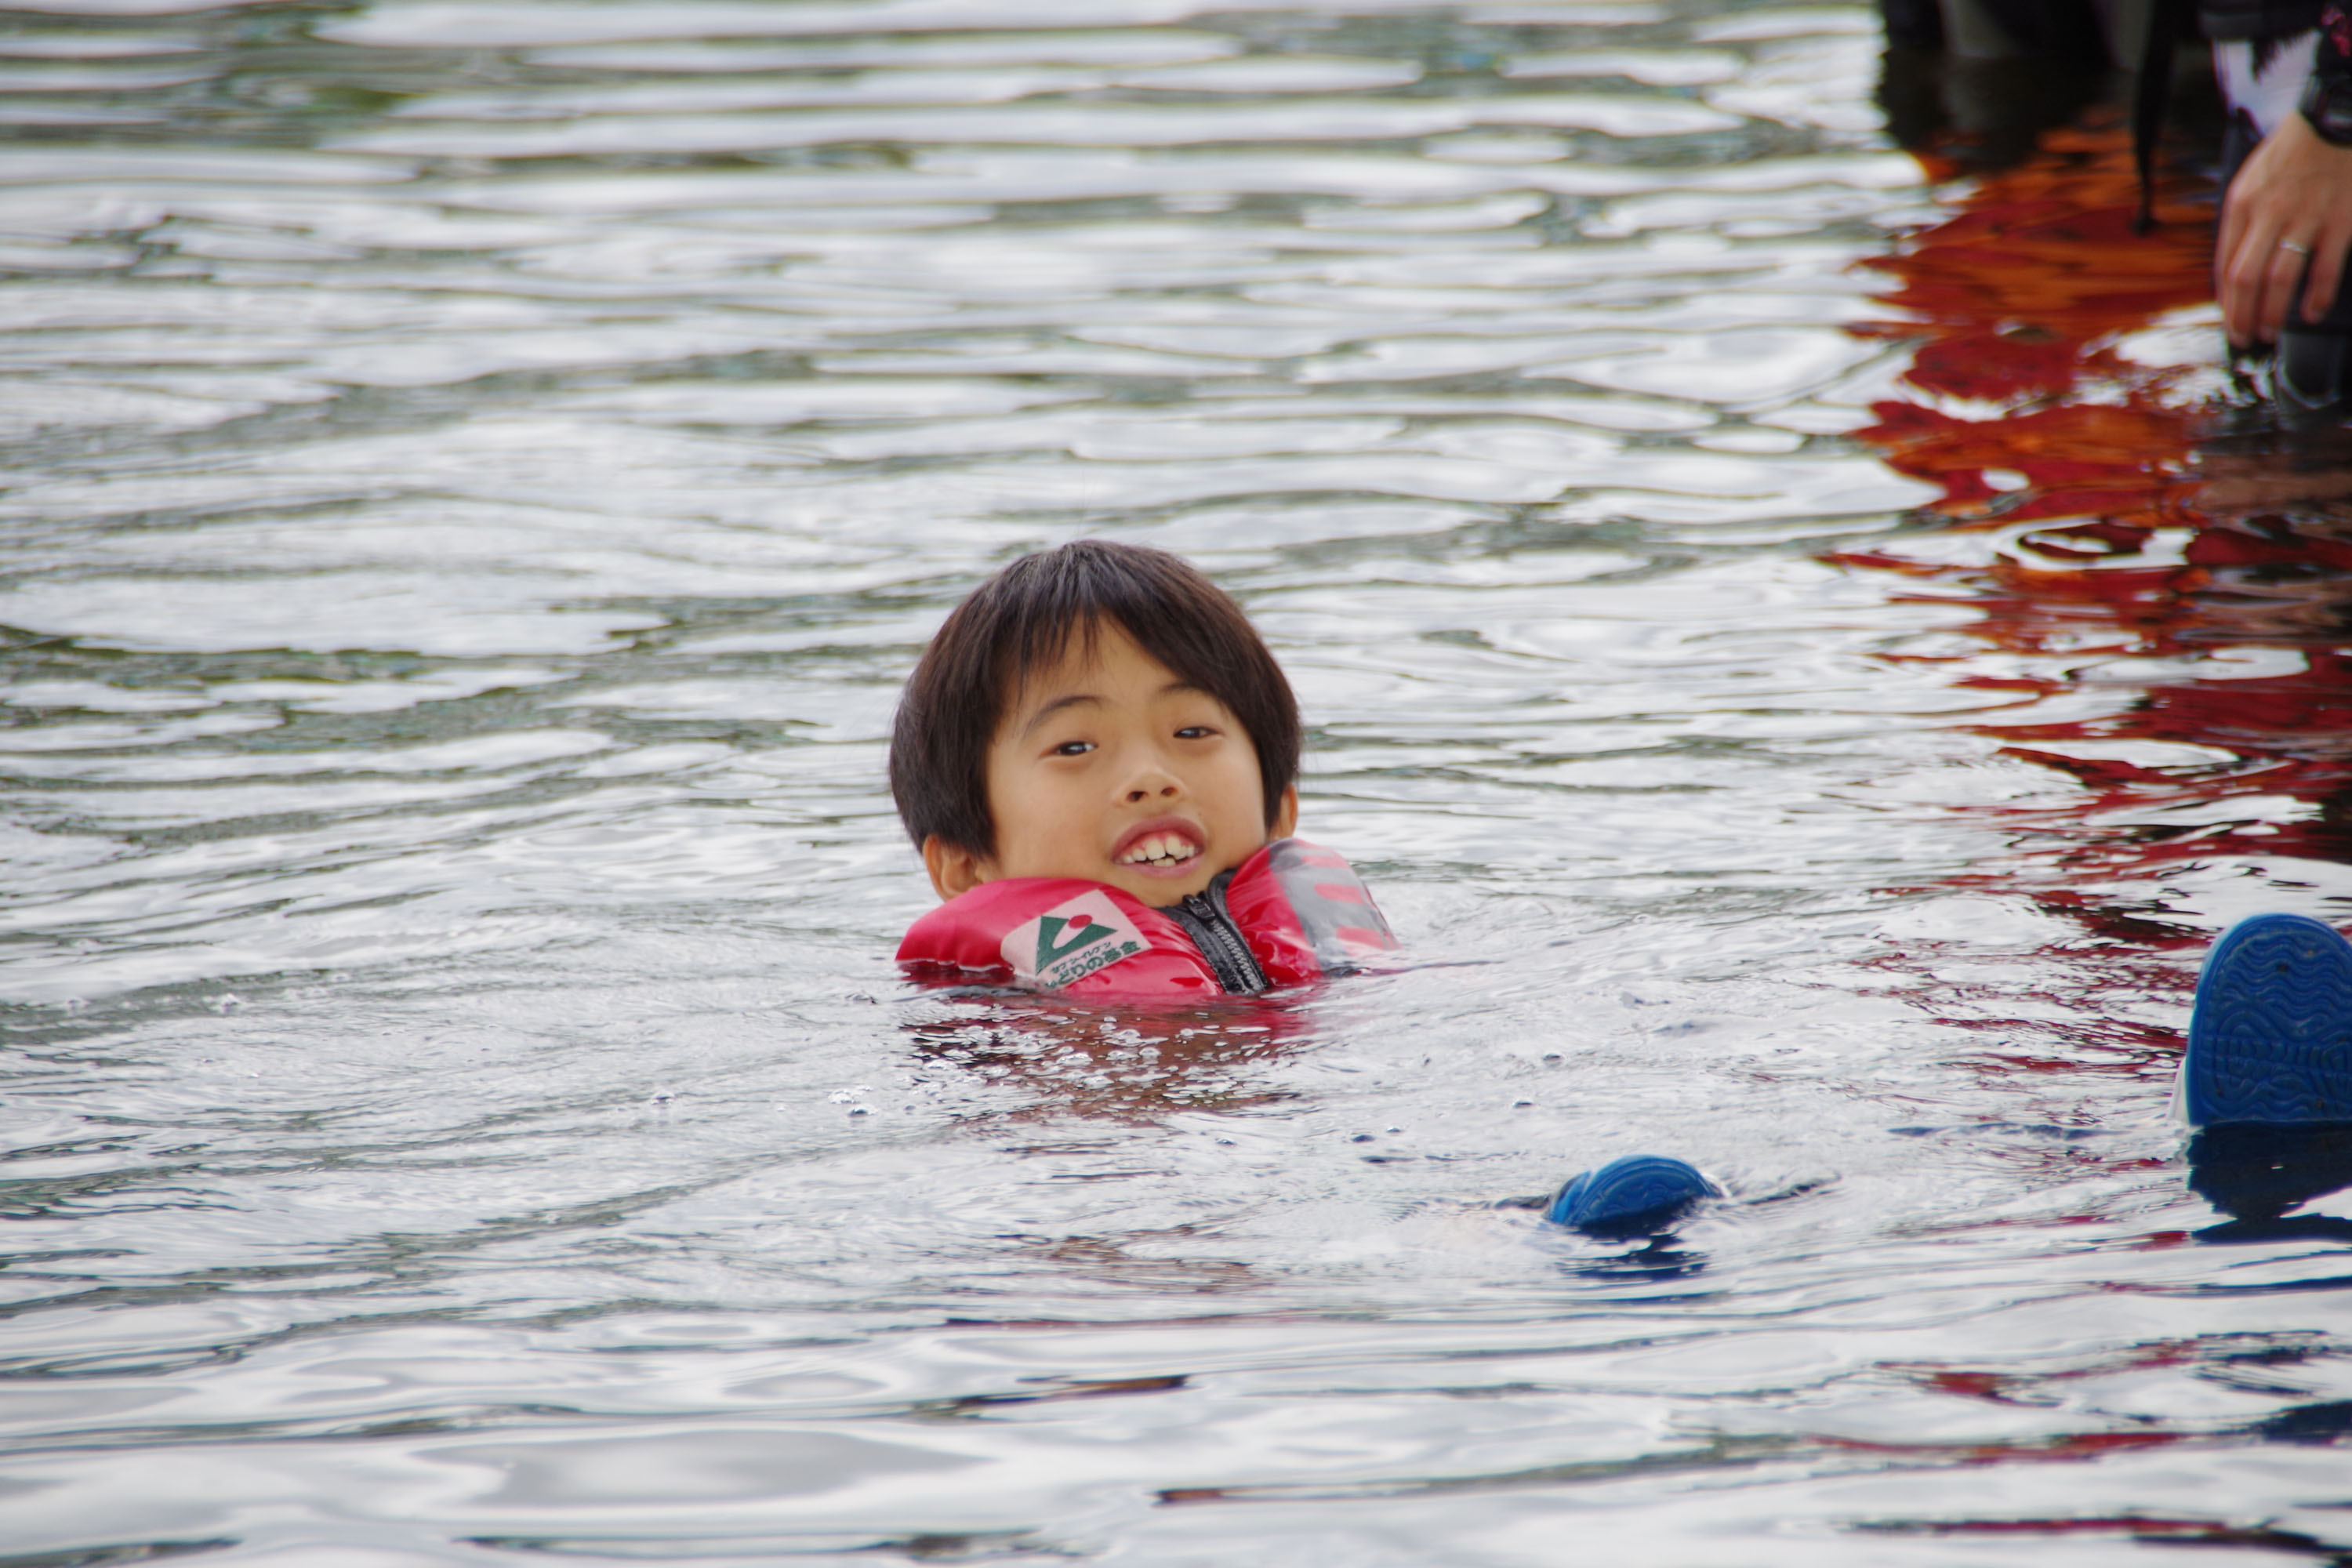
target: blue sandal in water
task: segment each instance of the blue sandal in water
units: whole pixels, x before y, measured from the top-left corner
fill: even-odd
[[[1637,1154],[1622,1157],[1570,1179],[1546,1210],[1546,1220],[1600,1237],[1616,1238],[1655,1234],[1671,1226],[1704,1198],[1721,1196],[1720,1191],[1692,1165],[1672,1157]]]
[[[2191,1124],[2352,1122],[2352,943],[2318,920],[2273,912],[2250,918],[2231,928],[2213,948],[2200,976],[2180,1078],[2181,1106]]]

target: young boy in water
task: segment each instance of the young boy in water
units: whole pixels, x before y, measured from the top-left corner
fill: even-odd
[[[893,793],[945,905],[911,929],[898,956],[909,966],[1083,996],[1162,997],[1254,993],[1324,979],[1395,944],[1369,894],[1341,858],[1293,838],[1299,729],[1295,700],[1278,666],[1236,605],[1191,566],[1161,552],[1089,541],[1022,559],[981,587],[950,615],[907,686],[892,748]]]
[[[1346,861],[1294,838],[1300,728],[1295,696],[1273,656],[1234,602],[1188,563],[1160,551],[1087,540],[1015,561],[956,607],[927,649],[902,695],[888,761],[893,796],[942,904],[910,929],[898,957],[915,972],[1001,981],[1082,995],[1181,998],[1314,982],[1395,942]],[[1716,1190],[1690,1165],[1658,1156],[1630,1156],[1571,1180],[1547,1217],[1603,1235],[1661,1226]]]
[[[1152,908],[1178,904],[1273,841],[1288,837],[1296,823],[1300,726],[1295,698],[1276,662],[1234,602],[1186,563],[1160,551],[1085,541],[1018,560],[963,600],[937,634],[902,694],[889,759],[892,795],[942,900],[1008,877],[1079,878],[1115,888]]]

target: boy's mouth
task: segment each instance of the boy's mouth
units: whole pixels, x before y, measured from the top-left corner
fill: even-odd
[[[1202,853],[1201,843],[1190,826],[1173,823],[1145,824],[1129,833],[1112,858],[1116,865],[1150,871],[1168,871],[1184,868]]]

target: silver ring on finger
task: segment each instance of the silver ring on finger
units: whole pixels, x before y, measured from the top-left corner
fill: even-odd
[[[2276,248],[2289,251],[2299,256],[2307,257],[2311,254],[2310,247],[2290,239],[2282,239],[2277,242]]]

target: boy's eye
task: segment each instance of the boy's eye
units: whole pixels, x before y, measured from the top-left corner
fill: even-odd
[[[1095,743],[1083,741],[1070,741],[1060,743],[1054,749],[1052,754],[1059,756],[1076,756],[1082,755],[1094,750]]]
[[[1213,727],[1205,725],[1192,725],[1178,730],[1175,733],[1177,738],[1188,740],[1208,738],[1215,733]]]

